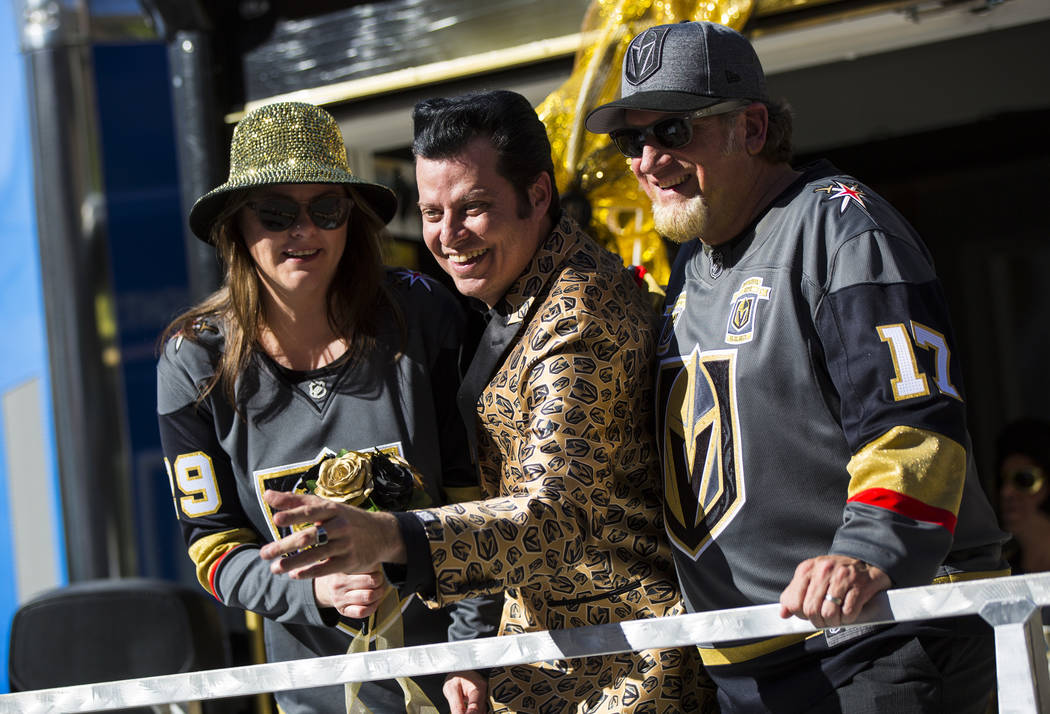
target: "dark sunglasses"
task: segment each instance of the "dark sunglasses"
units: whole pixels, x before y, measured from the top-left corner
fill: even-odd
[[[1045,478],[1043,470],[1037,467],[1018,469],[1003,475],[1003,485],[1009,484],[1016,490],[1033,494],[1039,491],[1043,486],[1045,482]]]
[[[253,210],[261,225],[268,231],[283,231],[292,226],[299,214],[300,206],[304,206],[307,215],[317,228],[324,230],[333,230],[343,225],[348,219],[352,203],[347,196],[323,196],[315,199],[306,204],[302,204],[290,198],[275,196],[248,202],[247,205]]]
[[[651,139],[665,149],[676,149],[685,146],[691,142],[693,137],[693,122],[702,118],[729,113],[746,106],[750,103],[739,99],[716,104],[684,115],[672,116],[643,127],[625,127],[610,132],[610,138],[622,154],[630,158],[638,158],[642,156],[645,144]]]

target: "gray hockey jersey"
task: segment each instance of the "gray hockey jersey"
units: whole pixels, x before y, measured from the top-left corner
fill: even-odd
[[[735,240],[712,249],[695,240],[681,246],[670,281],[658,353],[657,419],[666,495],[665,517],[687,606],[692,612],[776,602],[801,560],[830,553],[855,557],[883,569],[898,587],[928,584],[936,578],[1001,573],[1001,533],[974,471],[966,422],[962,377],[945,301],[927,250],[905,219],[869,188],[824,162],[811,167]]]

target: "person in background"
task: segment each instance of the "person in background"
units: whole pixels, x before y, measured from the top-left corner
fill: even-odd
[[[458,290],[485,312],[488,323],[458,396],[481,471],[483,501],[398,513],[371,513],[304,495],[270,492],[264,495],[282,525],[321,522],[330,534],[326,548],[302,551],[310,536],[295,533],[261,550],[275,572],[305,578],[372,569],[378,561],[405,565],[397,579],[405,592],[417,592],[434,605],[490,593],[506,593],[500,635],[567,628],[676,614],[681,607],[661,514],[662,497],[652,427],[652,367],[655,317],[642,290],[618,257],[601,248],[560,211],[546,130],[525,98],[507,90],[422,101],[414,110],[416,173],[425,242],[440,266],[451,275]],[[454,712],[484,712],[486,694],[494,712],[630,713],[710,711],[715,701],[692,647],[494,668],[486,677],[464,672],[445,686]]]
[[[1050,422],[1036,418],[1025,418],[1008,423],[998,435],[996,442],[997,479],[1001,524],[1013,537],[1006,547],[1007,556],[1014,574],[1050,571],[1050,485],[1047,480],[1050,469]]]
[[[620,99],[595,108],[585,120],[589,130],[610,135],[651,200],[657,231],[681,244],[668,286],[663,328],[658,341],[657,442],[662,449],[667,525],[688,610],[705,611],[779,602],[782,617],[803,616],[824,630],[808,635],[703,645],[701,651],[725,712],[983,712],[995,679],[991,627],[975,619],[847,628],[874,594],[889,588],[1005,574],[1001,534],[972,464],[962,380],[946,303],[928,251],[910,224],[869,187],[825,162],[791,167],[791,110],[768,96],[762,67],[752,45],[739,32],[711,22],[689,22],[648,28],[632,40],[625,54]]]
[[[376,451],[411,465],[422,480],[408,491],[430,503],[477,495],[477,480],[455,404],[462,315],[453,296],[434,281],[412,271],[382,267],[381,238],[397,204],[388,188],[361,180],[350,172],[339,126],[326,111],[305,103],[276,103],[249,112],[233,131],[229,180],[200,198],[189,213],[190,226],[198,237],[214,245],[226,268],[222,288],[171,322],[158,366],[158,416],[163,449],[178,518],[201,585],[223,603],[264,615],[267,657],[272,661],[345,654],[352,643],[382,636],[391,646],[445,641],[453,625],[463,634],[486,630],[478,611],[460,605],[454,624],[449,609],[429,610],[416,597],[402,604],[404,615],[366,625],[362,619],[386,596],[381,572],[330,574],[309,582],[274,574],[257,556],[261,547],[291,531],[276,522],[262,495],[265,491],[310,491],[332,456],[346,450],[371,458]],[[444,676],[368,683],[344,696],[344,686],[278,692],[275,699],[283,714],[348,712],[416,712],[429,702],[447,712],[441,692]],[[327,535],[322,528],[308,528],[311,545],[323,544]],[[372,592],[375,601],[358,599],[361,592]]]

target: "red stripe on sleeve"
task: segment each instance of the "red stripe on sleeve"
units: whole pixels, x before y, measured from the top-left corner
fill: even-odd
[[[228,555],[237,548],[233,548],[222,554],[213,564],[209,572],[209,588],[214,597],[222,603],[221,597],[217,593],[215,586],[215,578],[221,564]]]
[[[932,506],[909,496],[890,490],[881,488],[873,488],[860,491],[847,501],[862,503],[886,509],[911,519],[939,525],[954,534],[957,518],[951,511]]]

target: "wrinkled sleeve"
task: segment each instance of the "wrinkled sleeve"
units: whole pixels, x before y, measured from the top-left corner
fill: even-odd
[[[968,443],[961,377],[945,300],[927,255],[914,240],[869,230],[845,242],[834,257],[829,283],[814,320],[832,381],[839,395],[842,428],[852,453],[848,466],[848,491],[841,524],[829,552],[857,558],[883,569],[898,587],[929,583],[951,546],[965,480]]]
[[[507,454],[506,479],[495,473],[490,479],[501,484],[498,497],[417,512],[429,541],[436,580],[434,599],[439,604],[543,581],[554,592],[573,592],[575,586],[567,573],[587,558],[584,547],[592,505],[610,502],[613,476],[610,456],[629,438],[623,419],[614,416],[627,402],[620,390],[634,378],[624,361],[640,369],[630,350],[624,359],[601,320],[582,315],[570,317],[580,325],[559,324],[560,330],[531,335],[531,361],[516,371],[520,378],[513,395],[522,416],[514,425],[513,444],[489,444]],[[607,393],[598,393],[590,376],[599,373],[617,376],[603,381],[610,385]],[[506,419],[514,410],[497,395],[495,419]],[[481,433],[479,439],[492,439],[488,433]]]

